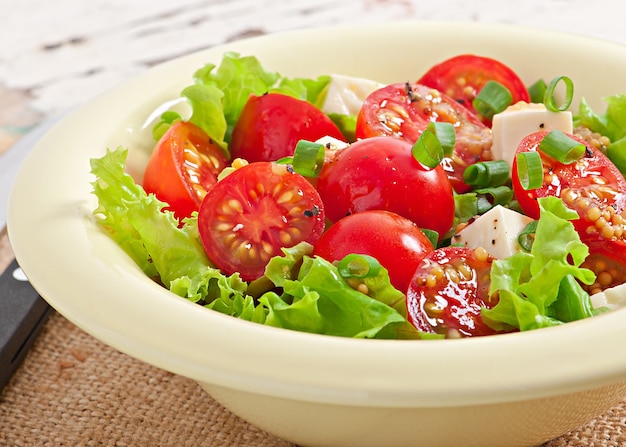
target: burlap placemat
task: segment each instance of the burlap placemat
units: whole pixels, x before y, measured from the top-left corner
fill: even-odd
[[[8,385],[0,394],[0,446],[157,446],[161,447],[244,446],[294,447],[288,443],[272,436],[238,418],[212,399],[194,382],[143,363],[103,344],[76,327],[59,314],[53,313],[28,356]],[[622,404],[581,428],[548,443],[543,447],[626,446],[626,400]],[[0,269],[4,269],[11,254],[5,236],[0,237]]]

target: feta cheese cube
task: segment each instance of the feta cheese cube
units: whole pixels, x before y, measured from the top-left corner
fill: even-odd
[[[551,112],[542,104],[520,102],[509,107],[499,114],[494,115],[492,122],[492,135],[493,141],[492,148],[493,158],[506,160],[512,166],[517,147],[523,138],[532,133],[543,130],[547,131],[560,130],[566,133],[573,133],[572,113],[568,111],[558,112]]]
[[[590,296],[592,304],[595,309],[602,307],[606,307],[610,309],[614,309],[626,306],[626,284],[623,284],[616,286]]]
[[[490,254],[498,259],[503,259],[519,251],[521,248],[518,242],[518,235],[532,219],[522,214],[499,205],[497,205],[471,223],[457,234],[453,238],[452,242],[456,244],[462,244],[470,248],[483,247]]]
[[[315,142],[324,145],[328,150],[332,151],[336,151],[348,147],[349,143],[340,140],[330,136],[325,136],[316,140]]]
[[[371,93],[384,85],[369,79],[332,74],[331,79],[322,109],[326,113],[334,113],[348,115],[357,115],[365,98]]]

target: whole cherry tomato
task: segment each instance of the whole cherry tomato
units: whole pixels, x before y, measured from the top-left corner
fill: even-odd
[[[402,139],[380,136],[357,141],[339,152],[332,161],[324,165],[317,180],[317,188],[324,202],[328,219],[335,222],[347,215],[373,209],[380,209],[393,212],[411,220],[420,227],[438,232],[441,237],[451,228],[454,216],[454,202],[452,186],[441,166],[430,169],[418,162],[411,153],[411,144]]]
[[[274,161],[293,155],[298,140],[305,140],[314,141],[325,136],[330,136],[345,141],[341,132],[328,116],[309,102],[288,95],[277,93],[269,93],[261,96],[251,96],[243,107],[241,114],[233,130],[231,142],[229,148],[233,158],[240,157],[250,162],[261,161]]]
[[[321,237],[315,246],[313,254],[321,257],[331,262],[338,261],[347,255],[353,253],[370,255],[377,259],[388,271],[392,285],[399,290],[405,292],[412,277],[419,263],[424,256],[433,250],[432,243],[415,223],[394,213],[382,210],[370,210],[347,216],[341,219],[331,226]]]

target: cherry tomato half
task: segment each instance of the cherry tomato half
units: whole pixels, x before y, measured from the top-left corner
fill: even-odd
[[[478,114],[472,104],[475,98],[487,82],[491,80],[498,82],[508,89],[512,96],[512,104],[521,101],[529,102],[530,98],[527,88],[516,72],[502,62],[491,58],[470,54],[454,56],[432,67],[416,82],[437,89],[466,107],[474,114]],[[490,126],[491,120],[481,116],[481,121]]]
[[[324,136],[329,136],[345,141],[341,132],[328,116],[309,102],[286,95],[277,93],[269,93],[261,96],[251,96],[246,103],[233,130],[231,142],[229,148],[233,158],[240,157],[250,162],[261,161],[274,161],[293,155],[298,140],[305,140],[314,141]]]
[[[178,121],[172,125],[159,141],[152,153],[145,171],[143,179],[143,186],[147,193],[153,193],[162,201],[166,202],[179,219],[190,216],[193,211],[197,211],[208,189],[216,183],[218,175],[227,164],[226,156],[222,150],[203,130],[191,123],[182,121]]]
[[[590,247],[590,256],[585,262],[585,267],[591,268],[598,277],[599,283],[591,287],[590,290],[603,289],[616,285],[626,278],[626,219],[621,214],[626,208],[626,180],[612,162],[600,151],[576,135],[567,135],[586,145],[585,155],[573,163],[563,164],[539,150],[543,166],[544,180],[541,188],[530,190],[523,190],[517,171],[517,159],[513,160],[512,181],[515,196],[524,212],[535,219],[539,216],[537,198],[549,196],[560,197],[568,207],[576,211],[580,217],[572,222],[582,239]],[[541,131],[525,137],[519,144],[517,152],[537,151],[540,143],[549,132]]]
[[[402,139],[381,136],[359,140],[339,152],[331,162],[325,163],[317,180],[317,188],[324,202],[328,219],[335,222],[347,215],[373,209],[381,209],[393,212],[411,220],[420,227],[436,231],[442,236],[452,227],[454,215],[454,201],[452,188],[441,166],[431,169],[426,168],[413,157],[410,144]]]
[[[452,99],[436,90],[419,84],[399,83],[389,85],[375,91],[365,99],[357,119],[356,134],[357,138],[367,138],[381,135],[394,136],[405,140],[412,144],[416,141],[430,122],[447,122],[454,125],[456,132],[456,142],[453,154],[443,160],[442,164],[456,192],[461,193],[466,192],[471,188],[463,182],[463,172],[468,165],[492,159],[491,148],[492,141],[491,130],[480,121],[475,115]]]
[[[560,197],[567,206],[577,211],[581,219],[577,224],[582,233],[587,232],[586,228],[589,223],[593,224],[587,216],[587,211],[590,206],[598,206],[601,213],[609,209],[618,214],[626,208],[626,181],[614,164],[601,152],[581,138],[574,135],[567,135],[573,139],[586,145],[586,152],[580,159],[572,163],[564,164],[550,157],[543,152],[539,150],[543,166],[544,180],[540,188],[529,190],[523,190],[517,171],[517,156],[514,160],[512,171],[512,183],[515,195],[521,207],[526,214],[535,219],[539,217],[539,207],[537,201],[539,197],[553,196]],[[537,151],[542,140],[549,132],[541,131],[529,135],[522,140],[518,146],[517,153],[532,151]]]
[[[481,316],[481,307],[492,308],[498,303],[497,297],[489,297],[491,263],[494,259],[485,253],[478,256],[476,250],[465,247],[450,247],[436,249],[421,261],[409,286],[407,294],[408,319],[417,329],[425,332],[443,334],[448,338],[491,335],[498,333],[485,324]]]
[[[302,241],[314,244],[323,232],[325,224],[323,204],[316,190],[306,179],[292,170],[290,166],[268,162],[255,162],[237,169],[221,180],[208,192],[201,205],[198,216],[198,229],[205,250],[210,260],[226,274],[240,273],[241,278],[248,281],[261,277],[270,258],[282,254],[281,248],[293,246]]]
[[[588,286],[583,284],[583,288],[591,295],[616,286],[626,283],[626,240],[624,236],[609,238],[611,239],[602,238],[597,234],[594,236],[582,236],[581,238],[589,248],[590,253],[581,266],[592,270],[596,275],[596,281]]]
[[[399,290],[405,292],[412,277],[420,261],[425,255],[433,250],[431,242],[419,228],[410,220],[391,212],[380,210],[370,210],[344,217],[331,226],[322,236],[315,246],[313,254],[332,262],[340,260],[347,255],[353,253],[370,255],[377,259],[388,271],[392,285]]]

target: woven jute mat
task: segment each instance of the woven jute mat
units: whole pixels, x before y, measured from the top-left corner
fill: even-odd
[[[57,313],[53,313],[27,357],[5,389],[0,394],[0,446],[84,446],[147,447],[258,446],[293,447],[293,445],[272,436],[240,419],[212,399],[195,382],[156,368],[123,354],[91,337]],[[626,401],[581,428],[548,443],[543,447],[626,446]],[[5,235],[0,240],[0,269],[5,268],[10,253]]]

